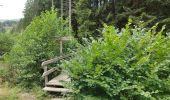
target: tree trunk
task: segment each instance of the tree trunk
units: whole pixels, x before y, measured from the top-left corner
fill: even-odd
[[[72,2],[73,1],[69,0],[69,27],[71,31],[71,20],[72,18],[71,19],[72,11],[72,6],[71,8],[72,4]]]
[[[59,1],[61,2],[61,9],[60,7],[61,13],[61,17],[63,17],[63,0]]]

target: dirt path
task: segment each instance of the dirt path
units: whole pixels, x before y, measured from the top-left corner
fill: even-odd
[[[19,93],[16,94],[16,91],[13,90],[8,88],[1,85],[0,88],[0,100],[8,100],[6,99],[15,100],[37,100],[35,95],[34,95],[30,93],[23,92]]]
[[[37,100],[35,96],[36,95],[34,95],[30,93],[20,93],[19,96],[21,100]]]
[[[3,100],[6,96],[7,98],[8,94],[7,90],[0,85],[0,100]]]
[[[0,86],[0,97],[3,96],[7,96],[8,94],[6,89],[2,88],[2,86]]]

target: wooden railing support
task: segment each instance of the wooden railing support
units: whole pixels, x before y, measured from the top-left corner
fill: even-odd
[[[60,56],[62,56],[63,52],[63,42],[64,41],[60,40]]]
[[[62,37],[59,39],[56,40],[60,42],[60,57],[57,57],[46,61],[42,62],[42,65],[41,63],[43,70],[44,68],[44,72],[42,76],[43,77],[45,78],[45,86],[46,86],[49,80],[48,79],[48,75],[57,70],[59,71],[59,69],[57,68],[53,68],[49,70],[48,71],[48,67],[47,69],[48,65],[56,62],[63,59],[70,57],[72,54],[67,55],[63,55],[63,42],[66,41],[70,40],[73,38],[71,37]]]
[[[48,84],[48,76],[46,74],[45,79],[45,87],[47,82]],[[47,70],[47,66],[44,66],[44,72],[47,72],[48,68]]]

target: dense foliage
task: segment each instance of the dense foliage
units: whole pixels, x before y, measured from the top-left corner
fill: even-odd
[[[22,34],[20,34],[19,39],[18,37],[16,43],[14,46],[10,52],[10,53],[5,56],[6,61],[13,66],[11,70],[17,71],[16,72],[16,80],[15,82],[22,84],[25,86],[29,86],[35,83],[38,84],[43,83],[39,80],[41,80],[42,70],[41,65],[42,61],[46,60],[58,55],[59,47],[57,43],[56,38],[57,37],[65,36],[69,34],[69,29],[67,26],[67,21],[66,21],[61,18],[59,18],[54,10],[50,11],[46,11],[46,12],[41,14],[40,16],[35,18]]]
[[[2,54],[6,63],[0,64],[0,78],[12,81],[12,83],[16,83],[26,87],[32,87],[34,84],[39,85],[43,83],[41,77],[43,70],[41,67],[41,62],[59,55],[59,45],[55,38],[63,36],[70,35],[71,30],[69,27],[67,19],[71,13],[71,19],[72,29],[74,33],[74,37],[78,39],[81,44],[73,54],[75,54],[70,61],[65,61],[65,67],[71,78],[71,82],[70,86],[76,95],[75,100],[118,100],[159,100],[161,99],[170,100],[170,34],[167,32],[170,32],[170,0],[27,0],[24,12],[24,18],[19,21],[10,21],[0,22],[0,34],[0,58]],[[14,32],[23,32],[14,41],[13,34],[4,33],[5,31],[9,31]],[[66,42],[65,48],[73,48],[73,44],[67,44]],[[126,24],[129,18],[134,21],[127,25]],[[160,23],[153,27],[152,27],[155,23]],[[103,24],[107,24],[104,29],[103,28]],[[52,64],[50,67],[56,66],[56,64]],[[53,10],[53,8],[57,8],[57,10]],[[68,8],[72,8],[71,12]],[[59,12],[57,15],[55,11]],[[52,9],[51,11],[45,11]],[[166,28],[162,25],[166,25]]]
[[[158,22],[160,23],[158,27],[159,30],[163,25],[167,24],[167,28],[166,31],[170,31],[169,29],[170,27],[170,17],[169,19],[170,13],[169,14],[170,8],[170,0],[72,0],[72,25],[73,31],[77,34],[74,36],[80,40],[78,41],[82,41],[82,37],[89,37],[92,35],[93,37],[100,36],[100,31],[102,27],[103,23],[107,23],[109,25],[115,25],[115,27],[120,28],[124,27],[127,22],[128,18],[130,17],[134,20],[133,24],[141,24],[140,21],[144,21],[143,26],[151,28],[149,27],[153,26],[153,25]],[[49,10],[52,6],[52,0],[27,0],[27,1],[24,13],[24,20],[23,18],[24,23],[24,27],[28,25],[35,16],[39,16],[41,12],[45,10]],[[53,3],[55,7],[56,8],[57,8],[59,12],[63,12],[64,17],[68,17],[68,8],[69,0],[57,0],[59,1],[54,0]]]
[[[136,28],[129,28],[129,25],[126,25],[126,28],[120,31],[116,29],[112,26],[105,26],[103,33],[104,37],[97,40],[93,40],[87,47],[81,46],[76,52],[74,57],[70,61],[66,62],[66,68],[69,72],[71,79],[71,85],[76,94],[78,100],[81,98],[87,100],[102,100],[106,99],[113,100],[158,100],[162,99],[166,100],[170,99],[170,38],[170,34],[166,37],[162,35],[164,28],[158,33],[155,30],[156,25],[148,31],[144,28],[134,27]]]
[[[109,24],[110,25],[115,25],[115,27],[120,28],[124,27],[127,22],[129,17],[133,18],[134,21],[133,24],[140,24],[140,21],[144,21],[143,26],[147,27],[151,27],[152,26],[156,23],[158,22],[161,23],[159,26],[160,29],[165,23],[167,26],[167,31],[170,31],[170,30],[168,30],[170,26],[169,21],[170,23],[169,15],[170,17],[170,13],[168,13],[170,10],[170,1],[168,0],[75,0],[74,2],[75,6],[75,10],[76,18],[78,25],[77,27],[78,31],[78,37],[88,37],[92,35],[95,37],[101,34],[97,31],[101,28],[102,28],[102,24],[105,23]],[[74,23],[73,26],[74,27],[75,27]]]
[[[15,35],[14,34],[4,33],[0,33],[0,56],[1,56],[10,51],[14,43],[14,39]]]

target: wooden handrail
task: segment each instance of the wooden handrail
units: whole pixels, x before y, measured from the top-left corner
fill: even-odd
[[[41,64],[42,66],[43,67],[50,64],[58,61],[71,56],[73,54],[69,54],[67,55],[66,55],[58,57],[45,61]]]
[[[43,73],[42,77],[48,76],[49,74],[57,70],[60,71],[61,71],[59,68],[55,67],[51,69],[46,71],[46,72]]]
[[[48,76],[43,77],[45,78],[45,85],[46,87],[46,83],[48,82]],[[45,73],[48,69],[47,66],[44,66],[44,71]]]
[[[48,69],[48,65],[63,59],[70,57],[72,54],[64,55],[63,57],[62,53],[63,55],[63,41],[73,40],[72,39],[72,37],[63,37],[59,38],[56,40],[60,42],[60,56],[46,61],[42,62],[42,64],[41,65],[44,70],[44,72],[42,76],[43,77],[45,78],[45,85],[47,85],[48,81],[48,75],[52,73],[57,70],[59,70],[59,68],[55,67],[49,70]]]
[[[67,37],[59,37],[61,38],[57,37],[56,36],[57,39],[55,40],[59,41],[57,40],[62,41],[68,41],[73,39],[73,37],[69,36]]]
[[[66,55],[54,58],[43,62],[42,65],[42,66],[44,70],[44,72],[42,76],[43,77],[45,78],[45,86],[48,82],[48,75],[52,73],[57,70],[60,71],[59,68],[55,67],[49,70],[48,69],[48,65],[63,59],[70,57],[72,54],[67,54],[69,55]]]

